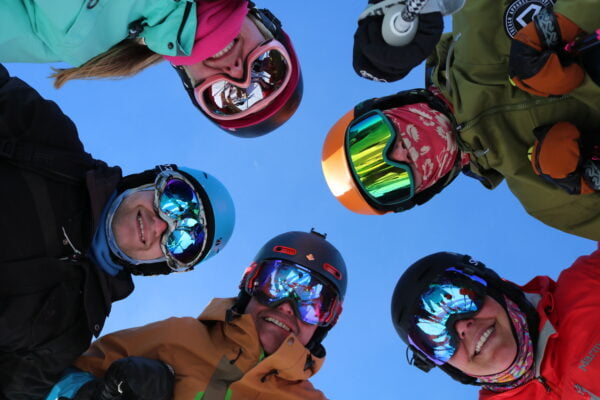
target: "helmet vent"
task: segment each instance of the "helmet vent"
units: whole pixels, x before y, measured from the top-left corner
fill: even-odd
[[[330,264],[326,263],[324,263],[323,266],[324,270],[328,272],[333,275],[336,279],[340,280],[342,279],[342,275],[340,271],[336,268]]]
[[[274,252],[282,253],[284,254],[291,255],[295,255],[297,254],[297,250],[293,248],[282,246],[275,246],[273,249]]]

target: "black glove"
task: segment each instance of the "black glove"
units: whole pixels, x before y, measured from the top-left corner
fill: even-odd
[[[164,362],[143,357],[127,357],[115,361],[108,369],[103,379],[96,379],[85,384],[77,393],[73,400],[170,400],[172,397],[175,378],[172,369]]]
[[[354,37],[353,60],[353,67],[357,74],[368,79],[382,81],[396,81],[407,75],[412,69],[423,61],[432,53],[440,38],[443,31],[443,16],[438,12],[423,14],[419,14],[417,24],[417,30],[415,38],[408,44],[400,47],[387,44],[382,37],[381,28],[384,16],[371,16],[359,21]]]
[[[593,49],[582,54],[582,64],[584,69],[590,78],[600,87],[600,46],[596,45]]]

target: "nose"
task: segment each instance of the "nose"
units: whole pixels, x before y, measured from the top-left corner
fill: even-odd
[[[239,79],[243,78],[244,74],[244,64],[243,60],[240,56],[236,56],[230,63],[222,67],[223,71],[232,78]]]
[[[154,224],[153,224],[156,237],[160,238],[168,226],[166,222],[159,217],[158,215],[154,215],[153,219]]]
[[[407,149],[405,147],[400,134],[397,134],[393,145],[392,150],[389,154],[389,156],[393,161],[402,162],[410,162],[411,161],[409,157]]]
[[[455,329],[460,339],[464,339],[465,338],[468,331],[472,326],[473,324],[473,320],[471,319],[464,319],[457,321],[455,324]]]
[[[294,315],[294,312],[292,307],[288,300],[283,303],[278,306],[278,310],[283,313],[290,315]]]

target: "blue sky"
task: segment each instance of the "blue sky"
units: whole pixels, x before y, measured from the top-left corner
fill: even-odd
[[[258,5],[269,8],[282,20],[293,41],[302,64],[305,97],[297,113],[286,125],[270,135],[251,140],[234,138],[214,126],[193,108],[174,71],[165,62],[126,80],[69,82],[61,90],[52,89],[49,65],[6,64],[9,71],[27,81],[48,98],[55,100],[77,125],[87,151],[111,164],[119,164],[127,175],[165,162],[203,169],[219,178],[229,189],[236,205],[237,221],[233,236],[224,251],[192,272],[163,277],[135,278],[136,290],[130,297],[114,305],[103,334],[173,316],[197,316],[212,297],[234,297],[242,273],[262,244],[275,235],[290,230],[308,230],[312,227],[328,234],[328,239],[342,252],[349,270],[348,291],[341,319],[324,342],[329,354],[323,368],[311,381],[331,399],[476,398],[476,388],[463,386],[436,370],[426,374],[406,363],[405,346],[396,335],[390,320],[390,297],[396,282],[405,268],[418,258],[440,250],[469,253],[514,282],[523,284],[535,275],[544,274],[555,278],[580,255],[592,253],[596,243],[557,231],[528,216],[504,184],[490,192],[474,180],[463,175],[429,203],[403,214],[364,217],[346,210],[331,196],[321,172],[320,161],[323,139],[334,122],[359,101],[423,85],[423,68],[417,68],[401,82],[384,84],[367,81],[356,76],[351,66],[352,36],[364,2],[315,2],[262,0]]]

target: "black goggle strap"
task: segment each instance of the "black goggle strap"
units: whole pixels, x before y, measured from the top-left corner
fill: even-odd
[[[182,82],[184,88],[194,106],[203,113],[204,112],[197,101],[195,97],[194,89],[195,89],[190,77],[183,66],[179,66],[171,65],[175,70],[179,76]]]
[[[117,191],[119,194],[125,191],[125,190],[141,186],[147,184],[154,183],[157,175],[161,172],[165,170],[173,170],[179,172],[176,164],[165,164],[161,165],[158,165],[151,169],[146,170],[142,172],[135,174],[128,175],[122,178],[117,187]]]
[[[280,21],[270,10],[265,8],[261,9],[257,8],[253,1],[248,1],[249,13],[261,23],[265,28],[269,30],[275,39],[279,40],[283,35],[281,29],[282,25]]]
[[[434,362],[428,358],[417,349],[413,345],[409,344],[406,349],[406,358],[408,363],[420,369],[425,372],[428,372],[436,366]],[[409,349],[411,353],[409,356]]]

